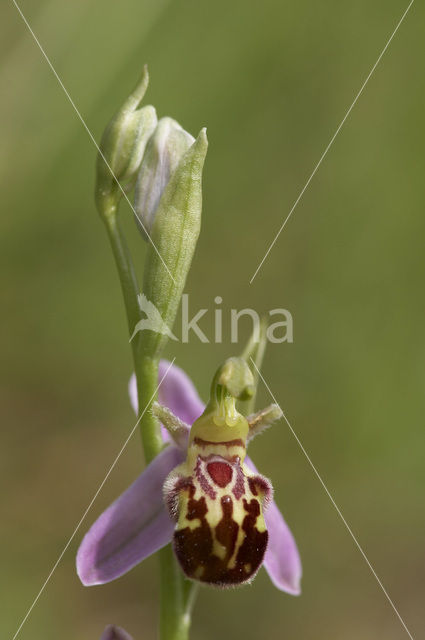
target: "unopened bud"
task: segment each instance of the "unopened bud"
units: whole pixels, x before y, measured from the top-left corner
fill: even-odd
[[[139,107],[146,91],[148,83],[148,72],[145,66],[141,80],[111,121],[106,128],[101,141],[97,164],[96,200],[101,208],[105,198],[112,196],[114,200],[118,201],[122,193],[117,181],[121,184],[122,188],[129,189],[134,182],[145,151],[146,145],[158,122],[154,106]]]
[[[194,137],[183,129],[176,121],[169,117],[165,117],[160,119],[154,132],[147,145],[140,167],[136,182],[135,193],[135,203],[136,220],[143,235],[150,234],[159,202],[164,191],[184,154],[195,141]]]
[[[208,146],[205,129],[203,129],[196,140],[182,156],[161,196],[151,229],[151,242],[148,247],[145,263],[143,291],[147,299],[154,304],[165,324],[171,330],[174,322],[199,234],[201,221],[202,197],[201,183],[203,166]],[[159,358],[168,339],[167,332],[146,331],[144,335],[143,346],[146,355],[155,359]]]

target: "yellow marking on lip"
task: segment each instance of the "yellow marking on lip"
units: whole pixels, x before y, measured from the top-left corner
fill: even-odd
[[[201,518],[193,518],[189,519],[187,516],[188,508],[188,500],[187,495],[181,496],[178,510],[179,516],[177,525],[175,530],[180,530],[185,528],[189,528],[192,531],[201,526]]]
[[[197,519],[188,520],[187,518],[183,518],[182,523],[178,522],[180,523],[177,526],[177,530],[181,529],[188,528],[192,531],[200,527],[201,523],[200,519],[196,518]]]
[[[216,533],[214,528],[213,533],[213,554],[217,556],[220,560],[224,560],[227,552],[227,548],[217,541],[216,537]]]

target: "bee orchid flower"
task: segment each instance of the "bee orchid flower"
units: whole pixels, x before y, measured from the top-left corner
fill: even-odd
[[[123,575],[144,559],[173,541],[174,550],[183,570],[188,577],[215,586],[234,586],[250,581],[263,564],[276,588],[293,595],[300,594],[301,564],[295,540],[272,496],[272,489],[269,481],[258,473],[253,463],[245,454],[247,442],[282,415],[276,404],[246,419],[236,411],[234,398],[228,393],[217,394],[217,389],[224,390],[220,384],[215,384],[210,402],[206,409],[192,382],[182,369],[162,359],[159,369],[160,380],[168,372],[159,388],[158,401],[151,408],[160,421],[165,447],[126,491],[102,513],[84,537],[77,554],[77,573],[85,586],[107,583]],[[136,414],[138,410],[134,375],[129,384],[130,399]]]

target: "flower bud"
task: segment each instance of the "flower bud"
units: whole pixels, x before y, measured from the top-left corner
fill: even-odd
[[[162,194],[183,155],[195,141],[194,137],[183,129],[176,121],[169,117],[165,117],[160,119],[154,132],[147,145],[139,171],[136,182],[134,203],[137,223],[144,236],[150,234],[156,212]]]
[[[150,234],[152,242],[148,246],[145,265],[143,291],[147,299],[154,304],[166,325],[171,330],[181,298],[200,230],[202,202],[202,172],[208,144],[205,129],[203,129],[196,140],[181,158],[161,196],[155,214]],[[145,355],[155,359],[159,358],[168,339],[165,332],[146,331],[143,340],[143,347]]]
[[[144,96],[148,83],[148,77],[147,68],[145,67],[140,81],[134,90],[107,126],[101,140],[97,164],[96,200],[101,210],[104,199],[113,196],[115,203],[121,197],[121,189],[117,184],[116,180],[127,189],[132,186],[143,157],[147,143],[157,124],[157,118],[155,108],[151,106],[140,107],[140,103]]]

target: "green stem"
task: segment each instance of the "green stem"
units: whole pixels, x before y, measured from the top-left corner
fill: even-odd
[[[142,356],[137,359],[136,374],[140,423],[142,443],[144,451],[146,462],[149,463],[159,454],[164,446],[158,422],[150,409],[150,406],[157,396],[158,382],[158,361],[146,356]]]
[[[117,217],[117,209],[115,205],[110,205],[102,216],[107,230],[117,268],[123,295],[127,318],[129,333],[131,335],[137,322],[141,319],[141,314],[137,299],[139,289],[137,279],[126,242],[119,225]],[[131,344],[134,355],[139,335],[137,334]]]
[[[196,586],[185,578],[175,558],[170,544],[160,551],[160,640],[188,640],[191,618],[191,612],[196,594]],[[131,342],[134,367],[136,376],[141,436],[146,463],[150,462],[159,454],[163,447],[163,443],[158,422],[149,409],[149,405],[156,399],[158,384],[158,360],[147,355],[143,342],[143,332],[138,332]],[[142,318],[137,296],[140,292],[130,253],[117,219],[117,205],[109,202],[100,213],[105,223],[117,267],[126,311],[129,334],[131,336],[137,323]]]
[[[160,607],[161,611],[160,620],[160,640],[188,640],[191,620],[191,613],[196,595],[197,591],[197,585],[190,581],[185,579],[173,553],[171,545],[169,545],[160,551],[161,596]]]
[[[161,451],[163,444],[160,433],[159,423],[149,410],[149,405],[155,400],[158,382],[158,361],[154,360],[143,354],[143,332],[138,332],[130,343],[132,350],[137,386],[140,424],[139,425],[146,462],[149,463]],[[129,334],[131,336],[137,323],[142,318],[137,298],[140,292],[131,257],[117,218],[116,206],[111,205],[103,216],[113,252],[120,280],[126,312]]]

